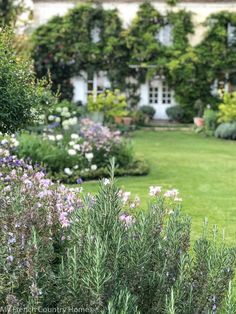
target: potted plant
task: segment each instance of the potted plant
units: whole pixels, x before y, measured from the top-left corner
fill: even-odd
[[[114,123],[121,124],[122,122],[122,117],[126,116],[127,114],[127,104],[125,95],[120,92],[120,91],[116,89],[117,90],[111,91],[112,90],[107,90],[102,93],[98,95],[90,95],[88,98],[88,111],[92,114],[90,115],[95,116],[96,119],[101,118],[106,120],[107,121],[112,120],[116,122]]]
[[[123,121],[124,125],[127,125],[128,126],[132,124],[133,120],[133,118],[129,116],[125,116],[127,117],[123,117]]]
[[[202,101],[200,100],[202,99],[199,99],[195,102],[194,107],[197,111],[197,115],[198,116],[194,117],[194,123],[196,127],[203,127],[204,123],[204,118],[202,117],[203,115],[204,109],[204,105]]]

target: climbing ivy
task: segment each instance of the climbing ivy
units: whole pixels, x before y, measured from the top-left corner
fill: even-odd
[[[108,72],[109,79],[114,87],[123,89],[129,85],[132,90],[129,97],[130,102],[134,105],[138,102],[138,88],[141,83],[157,74],[164,75],[175,92],[176,99],[180,105],[184,107],[190,120],[195,113],[194,104],[199,98],[205,104],[217,105],[219,99],[211,93],[211,86],[215,79],[225,72],[233,72],[232,69],[236,68],[236,41],[229,45],[227,28],[229,23],[236,26],[236,13],[226,12],[220,12],[209,17],[204,25],[209,29],[201,43],[194,47],[189,45],[189,37],[194,31],[191,13],[183,10],[177,12],[169,11],[164,17],[148,2],[141,4],[136,16],[127,30],[122,29],[122,24],[115,10],[104,10],[101,6],[79,5],[63,17],[56,17],[46,24],[38,28],[34,33],[32,38],[33,46],[32,53],[35,63],[36,72],[39,77],[45,76],[50,71],[55,90],[60,85],[63,97],[70,98],[73,90],[69,88],[70,78],[82,71],[89,73],[103,70]],[[172,44],[165,46],[158,40],[158,32],[168,24],[172,26]],[[100,40],[95,43],[92,39],[91,32],[97,28],[100,32]],[[124,79],[132,76],[130,82]]]
[[[72,88],[70,84],[70,78],[75,75],[78,75],[82,70],[88,73],[92,73],[96,71],[109,71],[108,74],[110,80],[113,85],[120,85],[124,84],[124,78],[123,74],[126,72],[127,64],[126,60],[128,55],[122,35],[122,24],[115,10],[105,10],[100,6],[95,7],[82,4],[71,10],[63,17],[56,17],[36,30],[32,37],[32,54],[34,61],[36,72],[39,77],[45,76],[50,71],[52,80],[54,84],[54,89],[60,88],[63,98],[71,98],[72,94]],[[97,30],[99,38],[94,42],[92,36],[93,30]]]

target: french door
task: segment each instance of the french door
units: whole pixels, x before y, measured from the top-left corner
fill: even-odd
[[[165,81],[161,79],[155,79],[149,82],[149,104],[154,107],[156,111],[155,118],[160,119],[168,119],[168,117],[166,114],[166,109],[171,106],[173,105],[173,97],[171,89],[170,89]]]

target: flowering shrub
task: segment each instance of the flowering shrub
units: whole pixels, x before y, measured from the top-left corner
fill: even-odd
[[[38,306],[42,297],[48,305],[52,305],[50,299],[54,293],[55,278],[58,254],[63,248],[68,232],[67,230],[71,222],[71,214],[83,206],[80,196],[80,189],[73,190],[69,189],[62,185],[53,184],[41,169],[34,170],[32,166],[13,156],[7,156],[0,159],[0,234],[1,247],[0,252],[0,280],[1,284],[0,293],[0,305],[9,306],[9,308],[15,306]]]
[[[80,198],[81,189],[69,190],[48,180],[44,173],[10,156],[1,159],[0,168],[4,170],[1,181],[0,197],[1,205],[0,237],[1,241],[0,258],[0,306],[7,306],[8,312],[25,307],[31,314],[48,307],[52,312],[59,308],[89,309],[97,313],[187,313],[212,313],[216,312],[229,313],[228,309],[235,308],[230,287],[226,302],[224,301],[229,283],[232,278],[235,265],[235,249],[227,248],[224,244],[209,240],[205,229],[202,236],[194,245],[194,249],[190,251],[190,219],[180,212],[180,198],[177,190],[162,191],[162,187],[152,186],[149,191],[151,198],[149,210],[144,212],[137,210],[135,215],[130,213],[130,208],[139,207],[139,199],[117,188],[114,183],[114,165],[110,177],[101,181],[99,193],[95,197],[87,196]]]
[[[43,163],[49,172],[53,175],[55,179],[59,179],[68,182],[75,183],[76,179],[80,177],[85,178],[95,178],[104,176],[107,172],[106,168],[110,158],[115,156],[117,165],[117,170],[118,174],[140,174],[147,173],[148,169],[147,164],[134,160],[132,149],[128,142],[123,139],[118,131],[112,131],[107,127],[103,126],[88,119],[82,119],[78,125],[76,130],[72,128],[67,129],[53,128],[46,128],[43,134],[22,134],[19,139],[20,143],[17,154],[22,158],[30,157],[34,163]],[[61,124],[69,120],[62,120]],[[70,112],[63,109],[63,112]],[[68,119],[78,119],[76,117]]]

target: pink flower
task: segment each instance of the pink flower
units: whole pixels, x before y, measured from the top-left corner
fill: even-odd
[[[179,193],[178,190],[174,189],[170,189],[172,190],[167,190],[164,194],[165,197],[170,198],[176,198],[177,197]]]
[[[160,186],[150,186],[149,189],[149,195],[152,196],[156,196],[161,193],[162,187]]]
[[[59,218],[61,224],[64,229],[65,226],[65,228],[69,226],[70,224],[68,218],[67,219],[68,213],[66,212],[61,212]]]
[[[135,219],[130,215],[125,214],[121,214],[119,218],[120,220],[120,221],[124,222],[124,223],[127,227],[134,223],[135,221]]]

